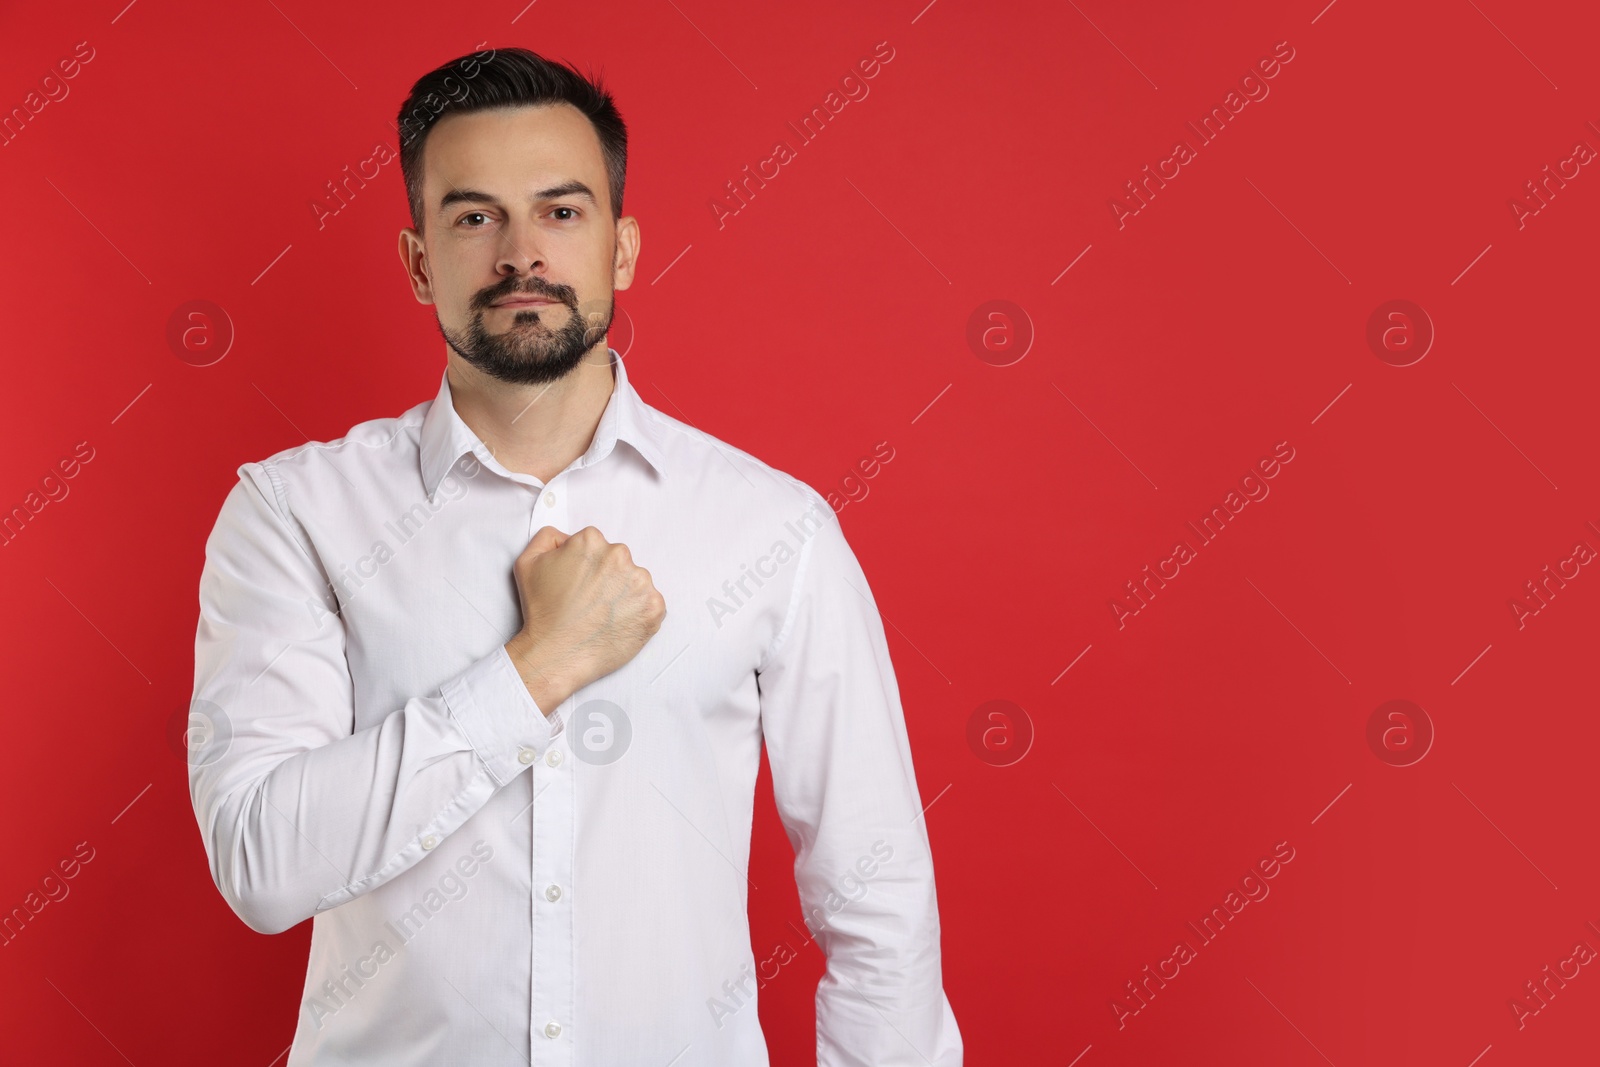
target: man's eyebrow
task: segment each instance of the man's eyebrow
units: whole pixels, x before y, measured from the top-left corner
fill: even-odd
[[[498,205],[498,199],[490,194],[472,189],[453,188],[450,192],[446,193],[442,198],[440,205],[441,212],[454,204],[461,203],[478,203],[494,205]]]
[[[590,188],[583,181],[571,180],[561,184],[537,191],[532,198],[541,201],[573,196],[586,200],[592,205],[598,207],[597,199]],[[456,204],[465,203],[485,204],[498,206],[500,202],[494,195],[470,188],[454,188],[442,197],[440,204],[441,212]]]
[[[576,180],[570,180],[561,184],[538,191],[533,197],[537,200],[548,200],[572,196],[587,200],[591,205],[598,206],[597,200],[591,189],[583,182]]]

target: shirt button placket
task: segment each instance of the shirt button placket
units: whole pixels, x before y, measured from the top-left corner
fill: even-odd
[[[574,936],[571,901],[576,809],[574,763],[563,758],[560,720],[570,713],[571,697],[549,716],[550,733],[541,757],[533,760],[531,770],[536,801],[531,812],[530,878],[531,942],[530,1025],[533,1063],[542,1067],[572,1067],[574,1062],[575,1018]],[[569,520],[568,495],[564,475],[558,475],[532,499],[529,536],[545,525],[567,534],[574,532]]]

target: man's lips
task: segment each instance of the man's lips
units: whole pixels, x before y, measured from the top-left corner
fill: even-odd
[[[559,303],[549,299],[533,297],[511,297],[493,303],[491,307],[503,307],[522,308],[544,306]]]

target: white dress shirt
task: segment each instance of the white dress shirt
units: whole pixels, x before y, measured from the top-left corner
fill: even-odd
[[[188,778],[215,885],[246,925],[267,934],[313,919],[308,975],[288,1067],[338,1065],[516,1067],[759,1067],[769,1063],[755,995],[808,945],[795,935],[789,951],[755,960],[746,913],[754,785],[764,741],[807,925],[828,962],[816,994],[818,1067],[959,1067],[963,1043],[942,986],[940,932],[931,853],[894,671],[872,593],[829,505],[808,485],[643,403],[613,349],[614,388],[588,450],[547,483],[504,468],[455,412],[446,375],[435,400],[241,467],[209,537],[200,588]],[[569,533],[591,524],[649,571],[668,608],[662,627],[627,665],[575,692],[546,718],[502,647],[523,623],[511,564],[542,525]]]

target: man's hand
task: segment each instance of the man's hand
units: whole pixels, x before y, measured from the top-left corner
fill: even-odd
[[[524,626],[505,646],[535,702],[547,716],[573,692],[629,662],[661,627],[665,614],[665,600],[655,588],[648,571],[635,565],[626,545],[608,543],[593,525],[568,535],[548,526],[539,529],[514,564]]]

